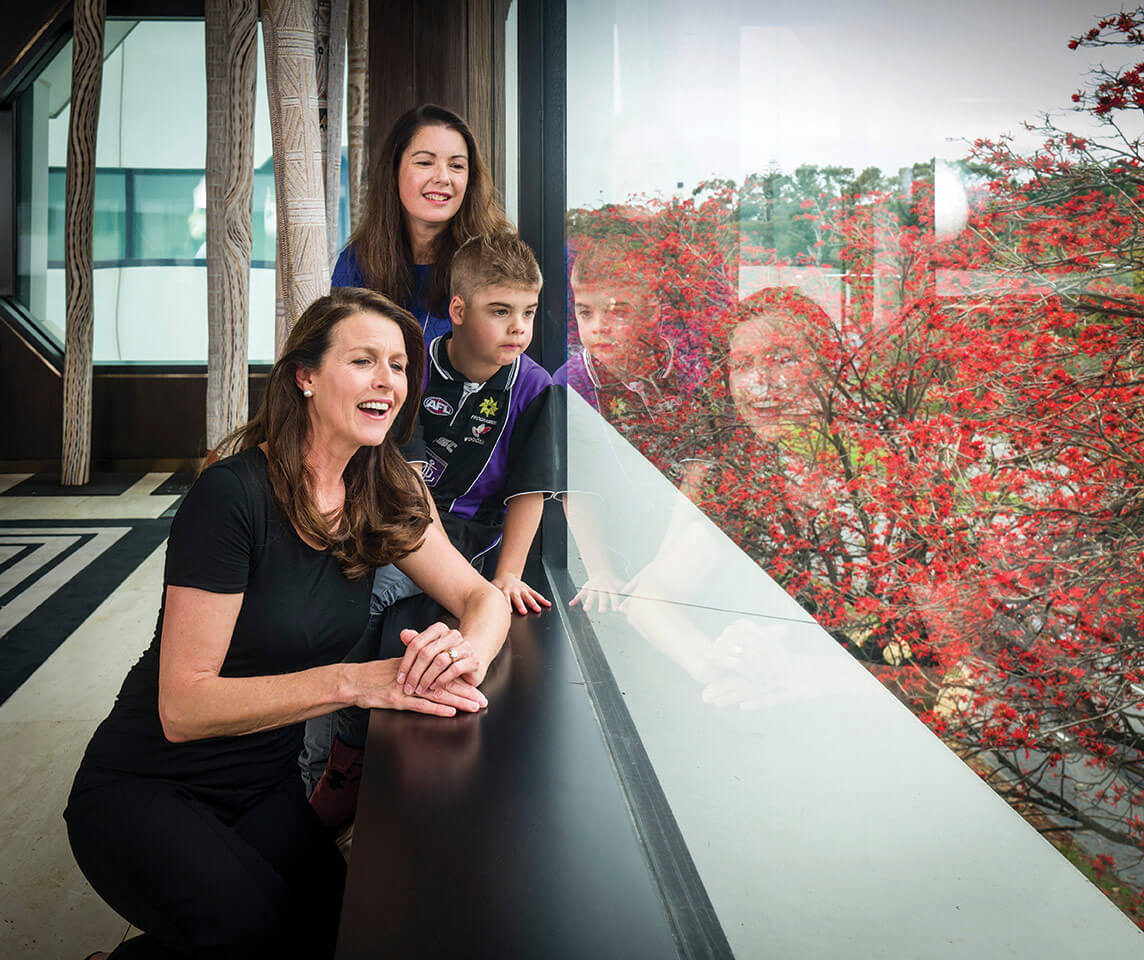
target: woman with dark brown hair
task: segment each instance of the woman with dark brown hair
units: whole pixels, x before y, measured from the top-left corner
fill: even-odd
[[[444,107],[428,104],[407,111],[396,120],[372,165],[362,221],[334,266],[332,288],[367,288],[381,292],[409,310],[418,319],[426,345],[453,330],[447,306],[450,298],[449,268],[454,252],[473,236],[496,234],[508,226],[495,200],[495,188],[473,134],[464,119]],[[325,821],[332,824],[352,814],[361,767],[361,743],[365,730],[342,730],[350,751],[339,747],[332,715],[309,721],[299,762],[303,779]],[[396,602],[419,592],[409,580],[391,566],[378,569],[370,604],[377,626],[384,612]],[[412,462],[426,459],[419,437],[406,452]],[[353,657],[376,655],[376,643],[355,650]],[[333,764],[333,778],[323,776],[328,760]]]
[[[296,767],[304,720],[349,705],[409,710],[445,716],[487,705],[477,687],[505,638],[509,617],[502,595],[475,572],[430,519],[424,490],[396,447],[410,436],[419,401],[424,344],[416,319],[382,296],[363,290],[344,290],[319,299],[299,318],[273,371],[258,415],[232,438],[238,452],[208,467],[189,491],[171,525],[158,625],[150,647],[128,675],[110,715],[97,730],[80,765],[65,814],[73,851],[84,874],[109,905],[145,933],[116,948],[113,957],[192,957],[331,956],[333,951],[345,868],[334,841],[308,803]],[[461,621],[456,631],[437,623],[408,637],[404,658],[361,663],[340,662],[366,626],[373,568],[392,561]]]
[[[450,261],[454,252],[470,237],[498,233],[508,225],[497,204],[494,185],[470,128],[460,116],[443,107],[427,104],[408,111],[396,120],[372,166],[362,221],[338,259],[333,272],[331,287],[363,287],[379,291],[409,309],[418,319],[427,343],[452,329],[448,314]]]

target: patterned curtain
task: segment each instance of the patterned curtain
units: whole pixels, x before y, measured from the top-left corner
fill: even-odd
[[[206,0],[207,138],[206,142],[208,333],[206,428],[208,450],[214,449],[225,436],[247,420],[249,283],[251,262],[254,117],[258,10],[257,0]]]
[[[264,0],[262,18],[276,194],[277,221],[276,318],[276,352],[280,353],[292,323],[313,300],[329,291],[330,271],[323,164],[323,141],[319,119],[314,0]]]
[[[66,324],[63,388],[63,419],[61,465],[61,484],[66,486],[86,484],[90,478],[93,328],[93,221],[96,163],[96,140],[102,78],[105,0],[75,0],[72,73],[72,91],[67,154],[65,216]]]

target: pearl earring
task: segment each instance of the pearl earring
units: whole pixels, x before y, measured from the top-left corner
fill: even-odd
[[[313,391],[308,388],[302,391],[303,397],[308,399],[313,397]]]

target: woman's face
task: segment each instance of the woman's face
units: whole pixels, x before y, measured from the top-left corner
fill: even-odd
[[[311,442],[339,456],[351,456],[360,446],[376,446],[382,443],[396,419],[407,393],[407,356],[401,328],[392,319],[373,313],[361,312],[345,317],[333,328],[329,348],[317,369],[297,371],[298,389],[310,389],[314,395],[306,401],[312,425]]]
[[[740,416],[756,435],[764,440],[778,440],[784,426],[807,422],[816,408],[812,387],[814,367],[808,359],[795,353],[801,342],[791,331],[792,319],[778,312],[768,312],[749,317],[736,327],[730,339],[728,382],[732,399]]]
[[[439,229],[449,222],[461,208],[468,182],[469,158],[465,140],[457,131],[441,126],[423,126],[415,133],[399,162],[397,177],[399,198],[407,219],[432,229]]]

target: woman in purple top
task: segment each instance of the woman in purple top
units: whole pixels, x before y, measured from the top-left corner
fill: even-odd
[[[332,287],[363,287],[379,291],[404,306],[420,321],[426,343],[452,329],[448,314],[450,261],[455,250],[472,236],[493,233],[508,226],[496,202],[494,185],[470,128],[460,116],[443,107],[427,104],[405,112],[393,125],[372,168],[363,217],[333,269]]]

